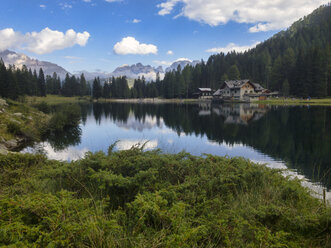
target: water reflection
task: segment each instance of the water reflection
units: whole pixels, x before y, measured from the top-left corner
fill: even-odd
[[[330,188],[331,134],[331,108],[325,107],[269,107],[265,105],[249,104],[225,104],[221,105],[203,104],[154,104],[94,103],[94,104],[81,104],[82,120],[81,126],[71,132],[47,137],[46,141],[57,151],[74,148],[80,151],[87,149],[92,152],[102,150],[107,151],[109,145],[118,140],[122,141],[116,149],[125,149],[130,148],[132,144],[149,140],[149,148],[159,148],[166,152],[178,152],[184,150],[196,155],[207,153],[218,155],[242,156],[255,161],[286,166],[304,175],[314,182],[321,182]]]

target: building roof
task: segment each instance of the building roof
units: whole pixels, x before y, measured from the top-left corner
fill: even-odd
[[[226,85],[231,89],[240,89],[244,84],[249,83],[254,87],[255,91],[261,91],[265,89],[259,84],[257,83],[252,83],[250,80],[246,79],[244,80],[237,80],[225,81],[224,84]]]
[[[254,85],[255,91],[260,91],[264,90],[264,86],[263,88],[260,84],[256,83],[252,83],[253,87]]]
[[[212,95],[216,96],[220,96],[224,94],[223,93],[221,89],[219,89]]]
[[[206,92],[212,92],[211,88],[198,88],[199,91]]]
[[[242,87],[240,86],[242,86],[248,82],[250,82],[250,80],[232,80],[230,81],[225,81],[224,83],[231,89],[238,89]]]

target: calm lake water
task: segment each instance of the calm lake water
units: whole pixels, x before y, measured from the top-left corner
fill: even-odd
[[[127,149],[138,143],[142,144],[146,142],[145,149],[153,149],[158,148],[165,152],[176,153],[184,150],[195,155],[211,154],[225,156],[241,156],[260,163],[266,163],[273,168],[290,168],[289,174],[298,176],[307,179],[308,186],[317,188],[321,185],[331,188],[331,108],[302,106],[298,107],[272,107],[264,105],[250,104],[230,104],[214,105],[206,103],[196,104],[140,104],[118,103],[80,104],[82,120],[79,127],[66,130],[62,133],[48,136],[44,142],[23,150],[29,152],[42,149],[50,159],[67,160],[74,160],[84,156],[87,151],[106,151],[110,145],[117,141],[116,150]],[[55,111],[60,111],[61,106],[57,106]]]

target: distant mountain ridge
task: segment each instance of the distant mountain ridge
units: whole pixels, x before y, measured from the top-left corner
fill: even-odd
[[[70,75],[80,76],[83,73],[86,79],[86,80],[90,81],[97,77],[104,81],[109,78],[114,77],[126,76],[129,79],[135,79],[143,77],[148,81],[155,80],[158,72],[161,80],[164,78],[165,72],[176,70],[180,66],[182,70],[188,65],[195,66],[201,62],[197,60],[192,61],[188,59],[180,59],[174,62],[164,71],[162,66],[154,67],[150,65],[143,65],[142,63],[138,63],[131,65],[124,65],[117,67],[112,73],[101,71],[90,72],[85,70],[79,71],[74,71],[72,74],[57,64],[45,61],[41,61],[36,59],[31,58],[26,55],[21,53],[17,53],[13,51],[6,50],[1,52],[0,53],[0,58],[2,58],[7,67],[9,65],[14,65],[20,69],[24,64],[28,68],[32,70],[36,70],[38,73],[41,67],[46,75],[52,75],[55,71],[58,75],[63,81],[67,73]]]
[[[187,65],[189,65],[194,67],[198,64],[202,62],[198,60],[196,60],[192,61],[188,59],[179,59],[177,60],[171,64],[171,66],[165,69],[167,70],[164,71],[169,72],[175,70],[177,70],[178,66],[180,66],[182,71]]]
[[[30,58],[30,57],[24,54],[13,52],[15,51],[3,50],[5,51],[0,52],[0,59],[1,57],[6,66],[10,65],[14,65],[19,68],[20,68],[24,65],[32,70],[36,70],[38,74],[41,67],[43,70],[45,75],[52,75],[55,71],[59,77],[64,80],[66,73],[71,74],[62,67],[56,64],[50,62],[37,60],[37,59]]]

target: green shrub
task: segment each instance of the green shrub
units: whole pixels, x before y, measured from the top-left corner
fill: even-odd
[[[0,246],[51,247],[284,247],[331,247],[331,210],[329,206],[325,207],[321,201],[312,197],[308,189],[301,186],[299,181],[283,177],[280,172],[253,163],[241,158],[227,158],[214,156],[196,157],[186,153],[172,154],[163,154],[158,151],[143,152],[139,147],[126,151],[114,152],[110,147],[108,155],[101,152],[86,154],[85,158],[71,163],[47,160],[43,155],[18,154],[0,155]]]
[[[21,128],[19,124],[14,122],[9,122],[7,125],[7,129],[9,133],[16,135],[21,135],[22,133]]]
[[[46,114],[49,114],[51,109],[50,106],[45,102],[43,101],[39,103],[34,105],[34,107],[38,109],[40,111]]]
[[[68,127],[74,127],[78,125],[81,117],[81,112],[80,107],[76,104],[68,104],[70,105],[65,105],[63,106],[54,113],[49,122],[48,127],[52,132],[61,131],[65,128]]]

